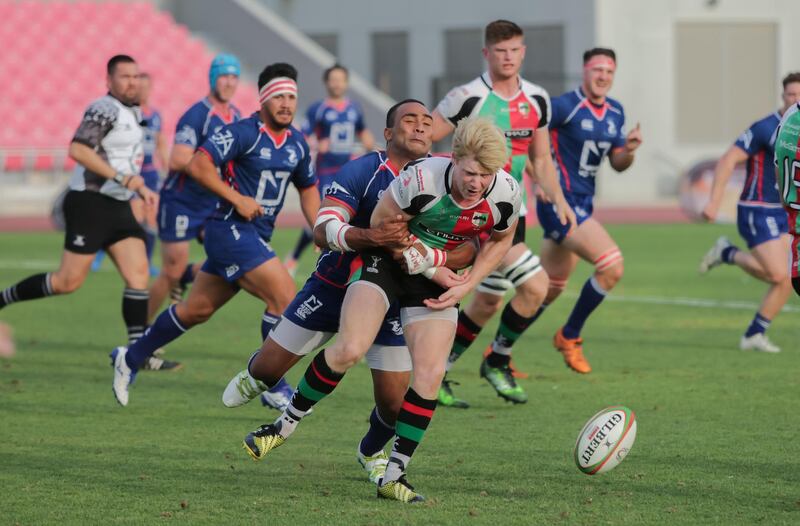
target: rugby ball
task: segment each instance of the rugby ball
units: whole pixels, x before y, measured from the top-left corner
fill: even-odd
[[[574,458],[576,465],[580,471],[588,475],[593,475],[609,471],[618,465],[627,455],[632,447],[635,440],[637,429],[637,423],[634,411],[624,406],[611,406],[602,410],[589,419],[578,435],[574,451]]]

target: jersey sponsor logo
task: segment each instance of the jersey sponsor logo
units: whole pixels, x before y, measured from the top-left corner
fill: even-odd
[[[211,138],[211,142],[217,150],[221,157],[225,157],[228,153],[230,149],[234,142],[234,138],[232,133],[230,130],[226,130],[223,132],[218,132],[214,134]]]
[[[753,138],[753,134],[752,131],[748,129],[743,133],[740,136],[738,140],[742,142],[744,145],[746,150],[749,150]]]
[[[428,226],[422,223],[418,223],[417,226],[426,233],[432,236],[437,237],[451,241],[463,241],[469,238],[467,237],[454,234],[453,233],[443,232],[429,228]],[[464,220],[468,220],[472,218],[463,217]],[[459,219],[463,219],[460,216]]]
[[[514,129],[512,130],[507,130],[504,132],[507,139],[527,139],[532,137],[533,133],[533,129]]]
[[[403,336],[403,331],[402,326],[400,320],[397,318],[393,318],[385,320],[390,325],[390,329],[392,333],[398,336]]]
[[[519,102],[517,107],[518,111],[523,117],[527,117],[530,112],[531,108],[529,103],[524,101],[520,101],[522,102]]]
[[[585,119],[581,120],[581,129],[585,131],[593,131],[594,129],[594,122],[590,119]]]
[[[174,142],[178,144],[185,144],[193,146],[197,146],[197,136],[195,130],[189,125],[185,125],[176,133],[175,137]]]
[[[298,163],[298,154],[296,149],[292,146],[287,146],[286,149],[288,155],[287,162],[293,169]]]
[[[271,160],[272,156],[272,152],[270,148],[266,147],[264,147],[260,149],[259,155],[260,159]]]
[[[482,228],[488,221],[488,214],[484,212],[473,212],[472,219],[471,217],[471,222],[476,229]]]
[[[83,235],[76,235],[74,240],[73,243],[75,246],[79,246],[81,247],[85,246],[85,236]]]
[[[332,121],[336,120],[337,116],[337,114],[334,110],[330,110],[325,113],[325,120]]]
[[[607,134],[612,136],[616,136],[617,134],[617,128],[615,122],[609,119],[608,124]]]
[[[365,268],[366,272],[374,273],[378,273],[379,271],[377,267],[377,266],[380,262],[382,258],[377,256],[371,256],[372,261],[369,267]]]
[[[424,190],[424,178],[421,170],[418,166],[415,170],[416,172],[416,180],[419,192]]]
[[[323,306],[323,302],[317,299],[315,295],[312,295],[307,299],[296,309],[295,314],[297,317],[303,320],[306,320],[308,316]]]
[[[328,192],[324,195],[336,195],[340,193],[347,195],[351,195],[345,188],[338,183],[339,182],[334,181],[329,187]]]
[[[230,277],[234,275],[239,271],[240,267],[236,264],[233,264],[225,268],[225,272],[227,277]]]

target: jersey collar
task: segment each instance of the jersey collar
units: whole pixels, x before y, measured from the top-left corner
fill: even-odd
[[[511,97],[507,98],[502,96],[494,91],[492,82],[491,77],[488,71],[483,72],[480,77],[480,78],[485,85],[498,97],[504,100],[511,100],[517,96],[522,89],[522,78],[518,73],[517,78],[518,88],[516,93]]]
[[[391,172],[394,177],[397,177],[402,168],[394,164],[390,159],[386,151],[382,151],[378,154],[382,161],[382,166],[384,166]]]
[[[275,132],[269,129],[264,123],[260,123],[259,132],[263,133],[271,140],[274,145],[276,149],[280,149],[286,142],[291,135],[292,134],[291,129],[287,128],[279,132]]]
[[[581,100],[581,105],[587,108],[597,120],[603,120],[610,106],[607,98],[605,98],[603,104],[599,106],[591,102],[585,94],[581,86],[579,86],[576,91]]]

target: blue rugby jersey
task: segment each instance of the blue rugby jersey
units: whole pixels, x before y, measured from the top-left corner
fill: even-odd
[[[264,215],[252,221],[260,236],[266,240],[270,240],[276,218],[284,203],[287,185],[291,181],[294,186],[301,189],[316,184],[316,177],[310,160],[309,149],[302,133],[292,126],[277,135],[269,131],[261,121],[258,112],[249,117],[224,127],[205,141],[199,149],[210,157],[215,166],[219,167],[223,178],[235,189],[242,194],[253,198],[263,207]],[[211,217],[216,220],[239,222],[246,222],[229,202],[221,202]]]

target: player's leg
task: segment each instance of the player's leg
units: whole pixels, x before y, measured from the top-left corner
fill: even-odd
[[[149,278],[149,272],[144,243],[140,237],[127,237],[108,246],[107,250],[125,283],[125,289],[123,293],[122,308],[123,317],[128,333],[128,343],[131,344],[142,336],[147,325],[148,304],[149,296],[147,287]]]
[[[261,330],[262,341],[268,336],[269,332],[277,322],[283,312],[295,297],[296,291],[294,282],[278,258],[272,253],[267,261],[247,272],[238,280],[238,284],[246,291],[265,302],[266,307],[262,317]]]
[[[511,362],[512,347],[528,327],[532,324],[548,290],[549,280],[538,259],[523,243],[512,248],[504,259],[513,261],[502,269],[505,278],[515,289],[515,295],[503,310],[497,332],[493,341],[488,348],[480,368],[480,375],[487,380],[501,398],[516,403],[526,403],[527,395],[517,383],[512,373]]]
[[[128,389],[140,367],[151,357],[156,350],[175,340],[192,327],[206,321],[220,308],[236,294],[237,289],[220,276],[201,270],[187,298],[180,303],[171,306],[160,314],[140,338],[128,348],[118,346],[111,354],[114,371],[113,391],[119,403],[124,406],[128,404]]]
[[[370,414],[368,430],[360,442],[357,451],[357,459],[367,474],[370,481],[377,484],[384,475],[389,458],[384,449],[386,445],[395,435],[396,420],[409,386],[412,365],[410,355],[404,341],[396,341],[402,345],[373,345],[367,353],[366,360],[372,375],[375,406]]]
[[[554,346],[561,351],[568,366],[577,372],[585,374],[590,372],[591,368],[582,353],[582,340],[580,336],[584,324],[593,311],[599,306],[623,275],[623,259],[621,251],[603,226],[593,218],[587,218],[563,243],[564,247],[572,251],[595,267],[595,272],[584,284],[573,309],[565,324],[554,336]]]
[[[76,291],[83,283],[88,274],[95,254],[78,254],[65,249],[62,254],[62,259],[58,270],[50,273],[39,273],[28,277],[0,292],[0,308],[17,302],[33,300],[59,294],[66,294]]]
[[[300,421],[311,409],[318,402],[334,391],[347,370],[358,362],[366,353],[378,333],[390,303],[385,292],[375,283],[364,281],[356,281],[348,287],[341,309],[340,330],[336,342],[331,346],[317,353],[302,377],[288,407],[274,423],[265,425],[246,436],[244,446],[249,455],[255,460],[260,460],[271,450],[281,445],[293,433]]]
[[[294,277],[299,260],[306,249],[313,241],[313,234],[307,226],[304,226],[292,251],[285,260],[284,265],[291,276]]]
[[[190,241],[168,241],[161,239],[161,256],[162,262],[160,272],[150,287],[150,299],[148,313],[151,319],[159,310],[172,289],[180,284],[181,279],[187,271],[189,259],[190,247]]]
[[[791,244],[791,235],[783,234],[780,238],[766,241],[753,247],[750,252],[763,270],[763,279],[768,283],[769,287],[755,316],[740,341],[740,349],[745,350],[756,350],[768,352],[779,352],[780,348],[771,342],[766,336],[766,332],[771,322],[780,312],[791,294],[792,288],[787,261],[787,257]]]
[[[452,308],[441,311],[433,311],[423,307],[403,308],[404,333],[412,361],[414,374],[411,386],[406,393],[396,421],[396,438],[385,474],[378,489],[378,496],[404,502],[416,502],[424,499],[405,481],[405,471],[431,420],[437,404],[437,393],[445,372],[446,355],[451,346],[455,334],[457,319],[457,310]]]

